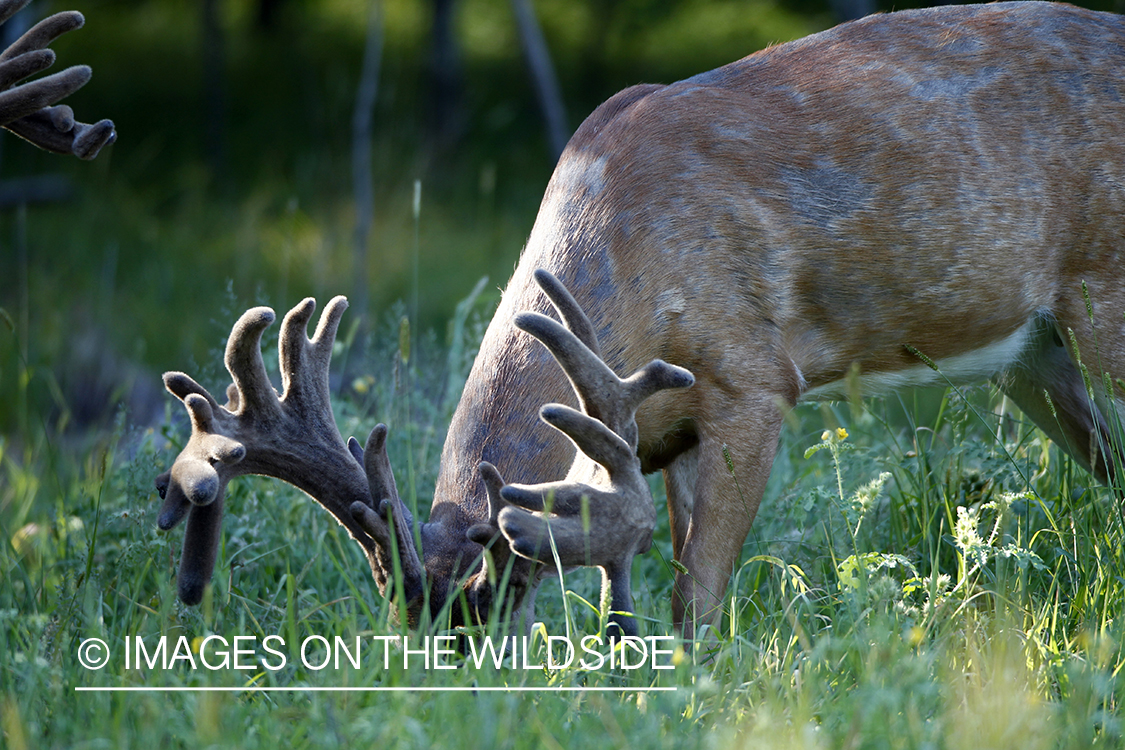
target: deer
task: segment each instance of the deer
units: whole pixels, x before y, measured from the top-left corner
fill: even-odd
[[[256,307],[235,323],[224,358],[233,380],[225,407],[184,373],[165,373],[165,386],[189,411],[193,434],[170,470],[157,479],[162,530],[188,517],[179,576],[179,597],[197,603],[214,567],[225,485],[236,474],[260,473],[290,481],[327,509],[362,547],[380,591],[399,602],[416,627],[444,612],[445,625],[532,616],[538,583],[560,566],[600,567],[604,600],[620,633],[636,633],[629,567],[650,546],[656,511],[643,475],[663,472],[676,566],[671,618],[684,638],[698,637],[721,616],[723,596],[762,499],[787,410],[804,401],[883,393],[906,387],[991,380],[1063,450],[1101,482],[1112,482],[1123,459],[1114,409],[1125,372],[1125,287],[1119,281],[1125,237],[1125,18],[1052,2],[1010,2],[895,12],[850,22],[672,84],[632,86],[600,105],[575,132],[552,175],[526,245],[486,333],[449,426],[429,518],[416,523],[399,499],[385,450],[386,427],[376,426],[364,445],[339,437],[330,408],[327,361],[346,300],[332,299],[308,338],[314,302],[306,299],[285,316],[280,335],[281,396],[274,391],[262,366],[259,342],[273,311]],[[1083,371],[1108,376],[1113,391],[1088,392]]]
[[[56,60],[56,54],[47,46],[61,35],[82,27],[86,20],[78,11],[64,11],[52,15],[35,24],[0,54],[0,126],[44,150],[88,160],[94,159],[103,148],[117,140],[114,122],[105,118],[91,125],[77,121],[71,107],[57,103],[77,91],[92,78],[90,66],[78,65],[25,83],[25,79],[49,69]],[[6,23],[17,13],[28,5],[31,0],[0,0],[0,25]]]

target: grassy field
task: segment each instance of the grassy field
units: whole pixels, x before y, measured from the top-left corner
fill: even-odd
[[[372,637],[401,634],[415,650],[429,633],[402,633],[373,585],[361,554],[331,518],[295,489],[267,480],[240,480],[229,490],[225,534],[213,587],[201,608],[184,608],[175,597],[174,575],[181,532],[157,533],[152,477],[169,464],[184,437],[182,419],[159,431],[131,428],[125,422],[91,450],[77,454],[41,432],[30,463],[4,454],[4,544],[0,553],[0,679],[4,736],[7,747],[262,746],[316,747],[363,743],[396,747],[648,746],[1050,748],[1123,747],[1122,609],[1125,583],[1120,507],[988,390],[917,393],[899,400],[798,409],[788,427],[766,502],[734,577],[718,637],[706,648],[661,642],[660,668],[612,669],[609,664],[527,669],[523,660],[498,667],[451,653],[427,664]],[[461,343],[424,341],[404,364],[393,320],[382,331],[363,393],[338,400],[338,419],[344,434],[363,434],[378,414],[391,425],[391,454],[407,503],[427,504],[435,460],[451,404],[446,383],[463,375],[479,327],[480,312],[464,316]],[[543,587],[534,649],[545,636],[603,634],[594,578],[580,572]],[[645,635],[670,635],[671,558],[667,522],[661,521],[654,550],[636,561],[633,575]],[[362,643],[358,669],[348,661],[321,667],[328,654],[316,637]],[[87,687],[206,688],[269,687],[270,692],[76,692]],[[104,669],[83,668],[78,648],[90,637],[103,640],[112,654]],[[415,689],[397,692],[332,692],[361,686]],[[55,496],[54,508],[36,514],[32,497]],[[161,635],[170,639],[162,658],[155,649]],[[615,690],[563,692],[576,686]],[[212,369],[204,382],[222,382]]]
[[[0,213],[0,725],[3,747],[490,747],[1067,748],[1125,747],[1125,552],[1121,502],[1066,459],[993,389],[926,391],[866,403],[802,406],[791,415],[761,512],[731,584],[721,625],[707,646],[662,645],[661,669],[496,667],[449,653],[427,666],[374,638],[449,635],[401,632],[357,548],[328,515],[295,489],[258,478],[232,483],[214,585],[200,608],[178,603],[174,578],[183,531],[157,532],[154,477],[169,466],[187,435],[181,406],[159,390],[159,371],[183,368],[213,390],[225,386],[220,346],[237,314],[256,303],[284,310],[302,297],[353,291],[348,125],[362,45],[363,4],[338,0],[295,3],[272,35],[250,33],[250,2],[227,2],[229,128],[224,172],[206,165],[194,4],[186,0],[74,3],[90,17],[86,30],[56,44],[62,62],[92,62],[96,78],[73,102],[81,117],[115,117],[122,140],[91,165],[63,162],[6,139],[0,178],[58,170],[74,182],[74,201]],[[463,15],[469,127],[463,146],[436,164],[420,139],[426,21],[419,2],[387,1],[387,50],[375,133],[376,213],[369,268],[371,345],[353,346],[358,310],[348,311],[335,360],[337,420],[344,434],[362,436],[379,420],[391,426],[390,454],[405,501],[428,508],[446,427],[480,337],[535,214],[550,167],[505,0],[465,0]],[[823,9],[765,2],[591,3],[537,1],[574,119],[618,88],[644,80],[673,80],[827,24]],[[581,570],[542,587],[533,649],[547,636],[603,634],[595,577]],[[654,549],[635,562],[633,580],[643,634],[669,637],[673,568],[667,519],[660,518]],[[362,646],[360,663],[323,666],[319,637]],[[100,670],[82,666],[79,647],[104,640],[111,658]],[[221,638],[233,651],[237,638],[255,638],[256,653],[222,667]],[[248,688],[270,691],[80,692],[75,688]],[[422,271],[417,316],[411,303],[413,265]],[[410,352],[399,342],[403,316],[413,318]],[[112,405],[132,392],[130,412]]]

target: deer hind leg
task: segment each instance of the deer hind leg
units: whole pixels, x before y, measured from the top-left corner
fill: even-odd
[[[1080,313],[1085,324],[1073,328],[1081,357],[1091,375],[1095,397],[1091,401],[1082,375],[1073,358],[1067,328],[1062,319],[1057,326],[1050,317],[1043,317],[1020,360],[998,378],[999,386],[1054,442],[1101,482],[1109,484],[1124,460],[1119,429],[1111,423],[1121,404],[1109,404],[1098,371],[1103,369],[1112,375],[1125,372],[1116,354],[1121,349],[1119,334],[1108,342],[1099,336],[1100,346],[1095,347],[1084,305]]]
[[[679,557],[687,572],[677,573],[673,603],[673,619],[685,638],[693,638],[700,626],[719,624],[727,584],[757,512],[775,456],[783,417],[774,399],[763,398],[760,402],[736,406],[728,410],[724,418],[701,425],[696,459],[698,470],[695,486],[694,501]]]

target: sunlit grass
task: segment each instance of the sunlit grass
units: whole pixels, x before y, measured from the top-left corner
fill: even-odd
[[[798,408],[788,422],[762,510],[736,570],[714,638],[674,656],[674,670],[488,669],[403,669],[401,659],[365,658],[360,669],[309,669],[291,650],[282,670],[124,669],[125,640],[282,635],[291,646],[310,635],[360,637],[381,658],[374,636],[403,634],[355,545],[329,516],[294,489],[260,478],[233,483],[214,583],[201,607],[185,608],[176,599],[174,578],[183,531],[156,532],[154,477],[169,465],[186,436],[181,406],[164,395],[165,417],[140,425],[128,414],[79,432],[67,372],[92,368],[75,343],[95,341],[102,359],[118,362],[115,387],[142,381],[159,388],[158,369],[184,369],[217,392],[225,385],[220,345],[242,307],[265,302],[282,311],[307,294],[324,301],[354,288],[347,127],[362,41],[364,3],[325,1],[308,27],[284,16],[277,36],[251,34],[252,2],[225,3],[232,66],[227,174],[217,175],[204,163],[195,3],[180,1],[87,7],[88,29],[59,44],[60,56],[94,63],[95,79],[74,101],[77,110],[117,118],[122,140],[93,164],[65,164],[4,143],[5,174],[63,170],[75,176],[80,201],[0,216],[1,291],[0,350],[0,729],[5,747],[276,746],[633,747],[1082,748],[1123,746],[1125,558],[1120,505],[990,390],[919,392],[883,401]],[[530,227],[550,169],[505,0],[476,0],[463,5],[471,130],[465,147],[433,167],[422,141],[425,16],[419,3],[387,2],[388,56],[376,136],[377,202],[368,273],[375,338],[363,354],[349,346],[359,310],[348,311],[336,356],[337,419],[343,433],[363,437],[378,420],[390,424],[390,455],[407,505],[426,513],[448,420],[484,325]],[[673,11],[647,3],[639,20],[606,15],[600,6],[537,2],[575,107],[572,123],[620,85],[684,76],[824,24],[768,4],[698,3]],[[75,686],[236,686],[250,683],[278,687],[678,687],[673,693],[414,693],[76,694]],[[602,632],[597,575],[577,570],[544,585],[537,602],[542,634]],[[634,565],[634,590],[643,634],[673,634],[669,605],[674,572],[668,523],[661,518],[653,550]],[[399,339],[416,254],[424,284],[407,359]],[[118,657],[101,672],[77,663],[78,645],[93,636],[107,641]],[[421,220],[413,217],[413,189],[422,177]],[[477,297],[452,313],[486,273]],[[502,635],[488,628],[457,635]]]
[[[173,580],[181,532],[157,533],[152,477],[172,461],[183,427],[139,431],[124,425],[84,457],[47,461],[46,447],[4,458],[0,660],[6,741],[38,744],[185,742],[266,747],[282,735],[297,745],[367,741],[416,746],[442,741],[474,746],[549,744],[691,746],[713,742],[748,747],[1112,747],[1121,745],[1123,568],[1121,515],[1115,502],[1009,411],[998,422],[991,410],[1005,405],[990,390],[978,389],[849,406],[800,408],[789,422],[766,501],[728,593],[727,610],[712,640],[670,658],[673,670],[472,668],[463,657],[445,655],[453,670],[404,668],[396,646],[387,665],[375,636],[401,634],[417,642],[427,633],[401,633],[391,605],[379,598],[360,552],[333,520],[300,493],[270,480],[243,479],[230,486],[223,543],[213,585],[201,608],[179,605]],[[412,466],[416,496],[404,499],[425,509],[452,400],[445,391],[462,373],[488,311],[478,303],[464,307],[458,346],[423,336],[404,364],[397,312],[385,317],[359,392],[336,401],[342,432],[363,435],[378,418],[392,424],[390,452],[405,495],[404,467]],[[362,667],[309,669],[290,645],[283,670],[125,669],[120,656],[127,638],[270,636],[295,644],[312,635],[364,640]],[[672,693],[216,694],[78,694],[74,686],[235,686],[248,684],[279,687],[677,687]],[[554,582],[543,585],[538,635],[601,633],[595,578],[579,572],[565,576],[566,609]],[[654,551],[637,560],[634,577],[644,634],[672,635],[670,538],[662,519]],[[119,655],[105,671],[91,672],[77,665],[76,648],[88,637],[104,638]],[[488,628],[459,635],[504,635]]]

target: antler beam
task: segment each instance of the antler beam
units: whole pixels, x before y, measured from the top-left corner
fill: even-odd
[[[391,530],[386,516],[393,516],[397,546],[402,562],[406,601],[421,600],[424,575],[414,545],[410,519],[398,497],[385,450],[386,426],[378,425],[369,436],[366,451],[352,438],[346,446],[340,435],[330,406],[329,365],[335,335],[347,302],[339,296],[328,304],[311,339],[305,334],[316,304],[307,298],[285,316],[279,338],[279,356],[284,392],[279,396],[270,382],[261,355],[260,338],[276,316],[266,307],[250,309],[236,322],[226,347],[225,363],[234,383],[227,389],[228,403],[221,407],[208,391],[184,373],[170,372],[164,375],[165,387],[185,404],[192,422],[191,438],[169,471],[157,478],[157,486],[164,501],[157,524],[166,531],[188,517],[179,577],[179,595],[186,604],[198,603],[212,575],[216,557],[225,488],[231,478],[249,473],[277,477],[302,489],[328,510],[363,548],[380,589],[385,591],[393,577]]]
[[[650,547],[656,512],[637,457],[636,411],[644,400],[660,390],[690,386],[695,380],[689,371],[655,360],[627,379],[618,378],[601,358],[593,327],[571,295],[555,277],[542,270],[535,276],[566,325],[532,312],[518,315],[514,323],[541,341],[558,360],[578,395],[582,410],[549,403],[540,412],[543,420],[569,437],[580,450],[565,480],[537,485],[506,485],[494,466],[482,462],[480,472],[488,497],[489,516],[460,533],[475,545],[453,563],[438,553],[428,574],[415,548],[414,521],[398,496],[386,449],[387,427],[376,425],[363,449],[353,438],[345,445],[338,432],[331,409],[328,376],[333,340],[347,302],[340,296],[329,302],[311,339],[305,335],[316,304],[308,298],[287,314],[278,337],[282,395],[273,390],[261,358],[260,338],[275,316],[267,307],[248,310],[233,327],[224,359],[233,381],[224,407],[191,377],[175,371],[164,375],[166,388],[184,403],[191,418],[192,436],[170,470],[156,480],[164,502],[157,524],[166,531],[188,517],[179,577],[179,597],[189,605],[200,601],[215,565],[226,484],[236,475],[259,474],[283,479],[308,493],[342,523],[363,549],[381,592],[392,587],[397,564],[409,625],[418,624],[429,588],[431,608],[439,607],[459,590],[466,596],[471,616],[483,620],[496,602],[505,601],[512,617],[530,612],[538,584],[557,558],[563,566],[598,566],[603,572],[603,600],[611,607],[613,624],[625,634],[636,634],[629,574],[633,557]],[[460,547],[433,535],[447,533],[439,522],[420,529],[439,549]],[[506,599],[495,599],[496,589],[506,581]]]

